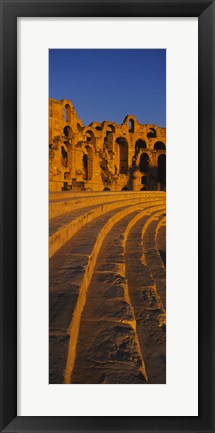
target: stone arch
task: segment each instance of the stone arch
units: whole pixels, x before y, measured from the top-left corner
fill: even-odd
[[[166,155],[164,154],[160,154],[158,158],[158,174],[157,178],[158,182],[163,183],[161,184],[166,185]]]
[[[140,172],[144,173],[148,173],[149,169],[149,158],[148,154],[144,152],[144,153],[141,154],[139,164],[139,168]]]
[[[92,137],[94,137],[94,135],[93,130],[92,132],[89,128],[87,131],[86,129],[86,134],[87,134]]]
[[[64,108],[64,119],[66,122],[70,122],[71,120],[71,106],[68,104],[66,104]]]
[[[156,138],[157,136],[157,134],[155,128],[149,128],[149,132],[147,133],[147,137],[150,138]]]
[[[138,139],[135,144],[135,152],[136,152],[140,149],[146,149],[147,145],[146,147],[146,142],[144,140],[140,139]]]
[[[154,150],[166,150],[166,147],[164,143],[160,141],[156,141],[158,142],[155,142],[154,146]]]
[[[115,133],[115,129],[114,125],[110,124],[108,124],[106,130],[106,135],[112,132],[113,133]]]
[[[127,174],[128,168],[128,143],[126,139],[122,137],[118,137],[116,140],[117,145],[118,143],[119,157],[119,173],[122,174]]]
[[[110,188],[106,186],[107,187],[104,187],[103,191],[110,191]]]
[[[69,126],[65,126],[63,131],[65,136],[67,137],[71,137],[72,135],[72,128]]]
[[[134,133],[134,131],[135,123],[133,118],[129,118],[128,123],[129,127],[129,131],[130,133]]]
[[[115,127],[113,125],[109,124],[110,125],[107,125],[105,132],[106,134],[104,138],[104,143],[108,143],[112,144],[113,140],[113,135],[115,131]]]
[[[120,190],[123,191],[128,191],[128,187],[126,186],[125,186]]]
[[[87,143],[88,142],[93,142],[94,137],[94,133],[90,130],[87,130],[85,134],[86,134]]]

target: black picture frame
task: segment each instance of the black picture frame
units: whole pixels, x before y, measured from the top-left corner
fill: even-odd
[[[215,69],[214,65],[215,27],[215,7],[214,0],[166,0],[112,1],[30,0],[26,1],[12,0],[1,0],[1,65],[0,69],[1,77],[1,129],[1,239],[1,282],[0,286],[1,300],[1,432],[94,432],[98,431],[113,432],[129,431],[154,432],[215,432],[214,412],[214,344],[215,340],[214,323],[215,308],[214,297],[214,229],[213,231],[215,174],[214,143],[215,108],[214,85]],[[90,17],[198,17],[198,35],[199,39],[198,54],[199,58],[198,63],[199,84],[198,89],[199,127],[198,131],[199,145],[199,160],[198,164],[199,174],[199,415],[195,417],[150,417],[146,416],[110,417],[82,417],[17,417],[17,410],[17,17],[80,17]]]

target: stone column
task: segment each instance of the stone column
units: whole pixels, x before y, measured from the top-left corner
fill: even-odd
[[[132,174],[132,190],[135,191],[140,191],[141,187],[141,180],[143,173],[141,173],[137,168]]]

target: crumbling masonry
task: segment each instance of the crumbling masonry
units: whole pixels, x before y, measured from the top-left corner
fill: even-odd
[[[140,124],[134,115],[127,115],[121,125],[111,121],[92,122],[89,126],[85,126],[77,114],[70,100],[57,100],[50,98],[49,103],[49,183],[50,191],[72,190],[77,191],[112,191],[131,190],[135,191],[148,190],[165,190],[166,180],[166,129],[150,124]]]

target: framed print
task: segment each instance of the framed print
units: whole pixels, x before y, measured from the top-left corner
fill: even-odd
[[[49,49],[49,85],[50,89],[49,110],[49,181],[50,185],[49,240],[49,384],[166,384],[166,297],[165,293],[166,279],[165,241],[166,221],[165,193],[166,181],[166,136],[165,119],[165,80],[166,51],[161,49],[77,49]],[[69,89],[74,82],[79,90],[84,86],[89,105],[85,112],[92,117],[92,100],[100,87],[105,105],[104,114],[96,112],[97,121],[91,122],[86,117],[85,124],[79,117],[69,96]],[[143,93],[139,115],[127,114],[122,122],[117,108],[115,94],[125,108],[129,109],[129,101],[139,91]],[[146,111],[149,99],[154,106],[159,105],[159,114],[164,116],[153,120],[145,125],[140,122],[140,115]],[[59,67],[65,62],[70,73],[65,88],[59,91],[68,94],[67,100],[54,99],[60,82],[65,81],[64,66],[59,75]],[[120,120],[113,122],[101,120],[112,115]],[[129,76],[132,85],[124,91]],[[159,98],[153,101],[152,88]],[[133,102],[132,113],[139,107]],[[136,259],[131,266],[131,259],[136,253]],[[73,88],[70,95],[76,99]],[[153,80],[150,74],[157,71]],[[146,82],[150,83],[148,95]],[[65,305],[70,305],[66,313]],[[137,286],[140,297],[136,293]],[[156,242],[158,247],[155,253]]]
[[[169,1],[114,2],[34,1],[22,2],[1,0],[2,47],[1,52],[2,187],[1,226],[1,318],[1,431],[145,431],[214,431],[214,320],[213,274],[214,240],[212,226],[214,211],[213,199],[214,181],[214,1]]]

